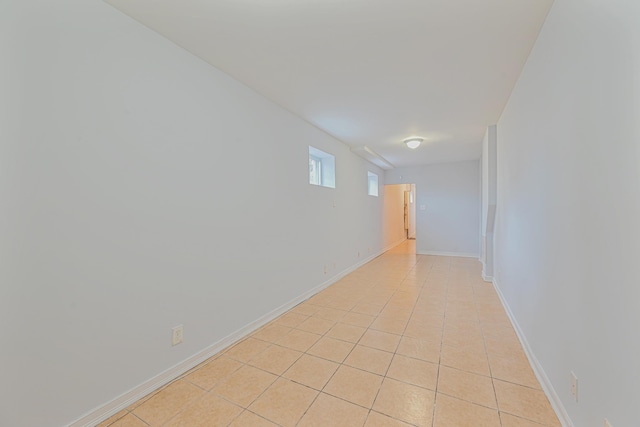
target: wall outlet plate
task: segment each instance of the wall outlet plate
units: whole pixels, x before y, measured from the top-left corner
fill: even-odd
[[[178,345],[179,344],[183,342],[183,325],[179,325],[172,328],[172,346]]]
[[[571,393],[577,403],[578,400],[578,379],[575,373],[571,371]]]

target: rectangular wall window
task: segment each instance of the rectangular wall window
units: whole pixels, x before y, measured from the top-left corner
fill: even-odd
[[[370,172],[368,172],[368,195],[374,196],[378,197],[378,175],[374,173]]]
[[[309,147],[309,180],[310,184],[333,188],[335,188],[335,156],[310,146]]]

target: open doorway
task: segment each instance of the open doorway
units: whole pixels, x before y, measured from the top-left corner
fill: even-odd
[[[415,184],[395,184],[384,186],[383,235],[386,249],[396,246],[406,240],[410,240],[415,241],[416,235],[416,188]]]
[[[416,216],[415,191],[416,187],[415,184],[406,184],[404,192],[404,217],[405,227],[407,239],[416,240]]]

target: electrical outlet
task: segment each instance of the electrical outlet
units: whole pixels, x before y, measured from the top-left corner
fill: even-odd
[[[179,344],[183,342],[183,325],[179,325],[172,328],[172,346],[178,345]]]
[[[328,266],[326,265],[324,265],[324,274],[327,274],[328,272]]]
[[[574,372],[571,372],[571,393],[574,398],[575,402],[579,401],[578,400],[578,379]]]
[[[604,421],[604,427],[612,427],[608,420],[606,418]]]
[[[368,252],[370,255],[371,251],[371,249],[369,246],[368,248]]]
[[[358,257],[362,256],[361,255],[360,251],[358,251],[357,254]]]

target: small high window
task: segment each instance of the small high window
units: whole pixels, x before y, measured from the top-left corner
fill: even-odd
[[[368,195],[374,196],[378,197],[378,175],[374,173],[370,172],[368,172]]]
[[[331,188],[335,188],[335,156],[310,146],[309,147],[309,180],[310,184],[322,186]]]

